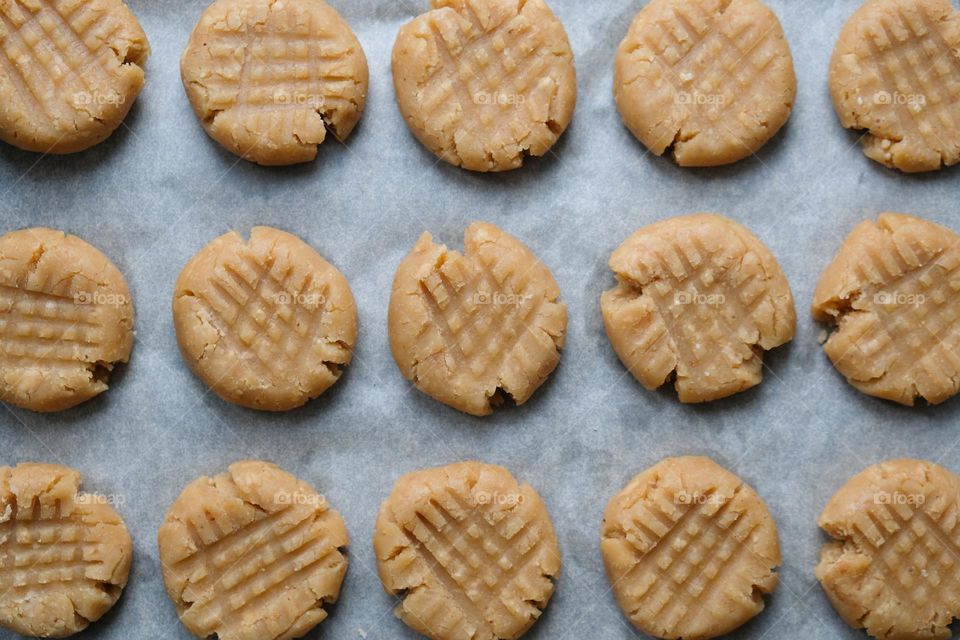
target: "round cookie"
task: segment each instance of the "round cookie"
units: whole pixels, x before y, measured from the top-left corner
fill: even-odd
[[[270,227],[254,227],[247,242],[235,231],[214,239],[186,264],[175,285],[173,308],[174,323],[182,356],[196,375],[222,399],[254,410],[283,411],[301,406],[335,384],[350,361],[357,335],[357,310],[345,276],[296,236]]]
[[[47,228],[32,228],[12,232],[0,237],[0,401],[35,411],[59,411],[75,406],[107,390],[109,374],[116,362],[128,362],[133,344],[134,315],[130,291],[122,274],[106,256],[80,238]]]
[[[621,361],[643,386],[652,391],[673,378],[681,403],[703,402],[725,397],[758,385],[762,379],[763,353],[792,340],[797,318],[789,285],[775,258],[756,236],[743,226],[721,215],[702,213],[671,218],[637,230],[613,254],[609,262],[619,284],[601,295],[601,308],[609,340]]]
[[[617,51],[614,68],[614,93],[619,112],[630,131],[656,156],[671,150],[678,165],[697,167],[721,165],[736,162],[756,152],[781,129],[790,116],[796,93],[796,81],[790,48],[777,16],[760,0],[653,0],[638,13]]]
[[[61,2],[10,0],[0,3],[0,112],[0,140],[25,150],[43,153],[64,154],[85,150],[107,139],[125,118],[144,84],[144,66],[149,53],[147,38],[134,15],[121,0],[73,0]]]
[[[760,613],[764,607],[763,595],[773,593],[779,581],[774,569],[782,562],[776,526],[763,500],[738,477],[705,457],[667,458],[635,477],[607,506],[601,530],[601,550],[612,589],[623,612],[642,633],[665,639],[701,640],[726,634]]]
[[[941,403],[957,393],[960,381],[960,304],[956,292],[960,261],[960,236],[950,230],[930,222],[904,214],[884,213],[875,221],[865,221],[856,226],[821,277],[815,292],[812,307],[813,318],[837,327],[822,346],[834,365],[847,381],[863,393],[911,406],[919,396],[932,404]]]
[[[426,231],[397,269],[388,311],[388,325],[392,354],[403,375],[427,395],[458,410],[477,416],[487,415],[508,396],[517,404],[525,403],[558,365],[567,324],[565,304],[558,302],[560,292],[551,272],[524,244],[489,223],[474,223],[466,230],[464,255],[436,243]]]
[[[572,51],[563,26],[543,0],[431,0],[433,9],[400,28],[392,56],[393,75],[399,109],[410,128],[421,143],[446,162],[472,171],[491,172],[510,170],[522,166],[525,155],[544,156],[568,127],[576,104],[576,75]]]
[[[176,606],[181,622],[198,638],[216,637],[220,640],[276,640],[302,637],[327,617],[325,606],[336,603],[348,564],[345,549],[350,541],[342,519],[309,484],[267,462],[243,461],[230,465],[228,472],[214,477],[201,477],[188,485],[169,509],[157,536],[165,588]]]
[[[502,467],[476,462],[466,462],[413,472],[401,477],[380,509],[373,536],[380,578],[387,593],[400,599],[394,614],[413,629],[433,640],[513,640],[523,635],[539,617],[552,596],[561,565],[557,541],[548,512],[536,491],[528,485],[521,485]]]
[[[78,472],[60,465],[24,463],[14,467],[0,467],[0,627],[25,636],[62,638],[81,631],[100,618],[117,602],[128,579],[133,552],[131,539],[122,519],[110,504],[118,501],[115,497],[79,492],[81,478]]]
[[[830,63],[829,84],[836,111],[844,128],[865,130],[862,140],[864,152],[870,158],[889,167],[908,172],[931,171],[960,162],[960,54],[960,13],[956,12],[950,0],[868,0],[847,22],[840,34]]]
[[[192,34],[181,60],[181,79],[194,110],[208,134],[231,153],[262,165],[287,165],[314,160],[329,131],[341,142],[347,139],[362,116],[368,87],[368,66],[362,47],[347,22],[325,0],[304,0],[280,2],[273,0],[215,0],[204,12]]]
[[[949,624],[960,615],[960,582],[957,577],[957,548],[960,543],[958,504],[960,500],[960,478],[936,464],[917,460],[901,459],[884,462],[870,467],[850,479],[830,500],[820,516],[818,523],[834,540],[824,545],[815,574],[837,612],[853,628],[864,628],[871,636],[887,640],[951,638]]]

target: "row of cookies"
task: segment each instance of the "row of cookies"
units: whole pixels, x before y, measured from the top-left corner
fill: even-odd
[[[247,461],[232,464],[226,473],[190,482],[169,509],[157,536],[163,581],[182,623],[199,638],[270,640],[303,636],[327,617],[326,607],[337,601],[347,568],[349,536],[342,518],[311,485],[267,462]],[[398,602],[394,613],[415,631],[435,640],[520,637],[535,623],[550,600],[561,569],[559,545],[549,514],[538,493],[501,467],[475,461],[407,473],[398,480],[376,519],[373,545],[382,585]],[[761,497],[741,479],[706,457],[668,458],[639,474],[609,502],[602,521],[600,548],[612,590],[624,614],[640,631],[658,638],[707,639],[730,632],[764,610],[764,596],[776,591],[781,554],[777,526]],[[876,464],[853,477],[832,497],[819,518],[819,526],[834,539],[823,546],[816,575],[836,610],[851,626],[865,628],[873,637],[902,639],[948,637],[948,626],[960,613],[955,551],[960,542],[960,478],[934,463],[903,459]],[[31,637],[63,637],[82,630],[114,606],[127,582],[134,548],[113,496],[80,492],[80,474],[64,466],[26,463],[0,471],[0,626]]]
[[[717,214],[695,214],[668,219],[639,229],[612,253],[609,263],[618,284],[600,296],[608,340],[624,365],[644,387],[653,390],[673,380],[681,402],[705,402],[735,394],[761,383],[764,353],[793,339],[797,317],[789,284],[772,253],[746,227]],[[345,276],[299,238],[277,229],[256,226],[247,240],[234,231],[214,239],[187,263],[174,286],[173,319],[182,356],[193,372],[223,399],[253,409],[284,411],[304,405],[334,384],[350,362],[358,333],[357,309]],[[559,364],[568,315],[551,272],[524,243],[488,223],[474,223],[465,232],[465,253],[446,248],[425,232],[397,269],[389,306],[388,329],[392,353],[402,374],[427,395],[468,414],[484,415],[508,398],[519,405],[527,401]],[[812,305],[813,317],[836,327],[823,347],[837,369],[862,392],[911,406],[918,397],[937,404],[957,393],[960,382],[960,238],[951,230],[909,215],[886,213],[856,226],[821,277]],[[129,360],[133,342],[133,303],[125,278],[105,255],[79,238],[48,229],[31,228],[0,236],[0,401],[39,411],[64,410],[104,392],[112,365]]]
[[[475,171],[502,171],[521,167],[525,155],[542,156],[548,152],[572,120],[577,91],[573,52],[563,26],[543,0],[433,0],[433,9],[402,26],[393,49],[392,67],[398,105],[413,134],[443,161]],[[789,45],[776,15],[759,0],[652,0],[637,14],[617,52],[614,75],[615,100],[626,126],[657,156],[669,150],[683,166],[713,166],[738,161],[756,152],[787,123],[796,96],[796,79]],[[362,46],[345,20],[326,1],[216,0],[202,13],[180,62],[183,85],[199,120],[208,134],[235,155],[264,165],[283,165],[313,160],[328,134],[344,142],[362,117],[368,86],[368,68]],[[121,124],[141,89],[150,45],[135,17],[121,0],[73,0],[48,4],[18,1],[0,5],[0,39],[8,64],[0,66],[0,139],[25,149],[47,153],[74,153],[101,142]],[[871,159],[905,171],[930,171],[960,160],[960,63],[952,51],[960,44],[960,19],[948,0],[869,0],[848,20],[839,37],[830,67],[830,89],[843,126],[864,130],[864,150]]]

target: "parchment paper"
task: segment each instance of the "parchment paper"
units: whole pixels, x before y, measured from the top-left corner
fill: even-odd
[[[765,498],[779,526],[784,558],[781,586],[762,614],[732,638],[862,638],[835,615],[812,575],[824,537],[814,521],[828,498],[852,474],[882,459],[904,456],[931,459],[960,472],[959,398],[938,408],[904,408],[860,395],[835,372],[816,341],[820,330],[807,311],[818,275],[854,224],[883,210],[905,211],[960,229],[957,169],[913,177],[889,171],[863,157],[855,134],[842,130],[832,110],[826,84],[828,59],[841,25],[860,3],[850,0],[768,0],[784,24],[795,58],[800,91],[790,124],[755,157],[725,169],[689,170],[648,154],[621,124],[612,99],[612,57],[642,0],[549,0],[570,34],[579,76],[579,104],[571,127],[550,155],[508,175],[476,175],[440,163],[414,140],[395,107],[389,55],[399,26],[427,8],[427,0],[331,0],[355,29],[370,61],[371,85],[365,117],[345,147],[330,139],[313,165],[264,169],[232,157],[202,133],[179,83],[179,56],[205,4],[202,0],[129,0],[152,42],[147,86],[123,127],[105,143],[81,155],[45,158],[0,145],[0,219],[3,231],[42,224],[80,235],[110,256],[130,281],[137,314],[137,340],[130,365],[113,376],[110,391],[75,410],[50,416],[0,408],[1,464],[32,460],[59,462],[82,470],[87,490],[116,496],[135,543],[134,569],[116,609],[79,637],[86,639],[189,638],[162,588],[155,537],[165,511],[187,482],[245,457],[271,460],[315,485],[344,516],[352,539],[349,570],[339,603],[312,638],[416,638],[394,616],[376,575],[371,540],[376,510],[400,473],[472,457],[503,465],[541,492],[557,527],[565,567],[549,609],[527,637],[554,640],[637,638],[609,593],[598,547],[601,510],[632,476],[666,456],[705,453],[741,476]],[[607,343],[599,310],[599,294],[614,283],[605,261],[632,230],[664,217],[704,210],[724,212],[750,227],[772,249],[790,280],[798,306],[799,324],[795,342],[768,355],[764,384],[749,392],[703,406],[681,406],[672,389],[647,393],[626,372]],[[344,272],[358,301],[361,329],[354,362],[332,391],[300,410],[279,416],[247,411],[222,402],[189,373],[177,350],[170,312],[173,283],[185,262],[208,241],[232,228],[245,233],[256,224],[274,225],[300,235]],[[452,247],[462,248],[462,231],[473,219],[489,220],[527,242],[556,275],[569,311],[568,345],[558,369],[528,404],[477,420],[445,407],[409,387],[391,359],[385,327],[388,298],[395,268],[425,228]]]

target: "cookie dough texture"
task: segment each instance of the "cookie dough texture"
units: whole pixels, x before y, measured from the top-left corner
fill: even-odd
[[[116,602],[127,582],[132,556],[132,541],[122,519],[111,506],[108,496],[80,492],[80,473],[60,465],[25,463],[17,466],[0,468],[0,627],[21,635],[41,637],[65,637],[81,631],[105,614]]]
[[[122,123],[144,84],[144,66],[149,53],[147,38],[134,15],[121,0],[6,0],[0,3],[0,111],[0,139],[21,149],[44,153],[64,154],[82,151],[103,141]]]
[[[701,213],[668,219],[638,230],[613,253],[609,264],[617,279],[617,286],[601,295],[601,307],[609,340],[625,367],[649,390],[657,389],[673,377],[681,403],[704,402],[728,396],[759,384],[762,379],[763,353],[793,339],[796,317],[792,295],[785,277],[773,255],[748,229],[721,215]]]
[[[359,121],[364,108],[368,86],[368,67],[362,47],[347,22],[325,0],[216,0],[205,10],[189,41],[180,63],[183,85],[198,118],[209,135],[231,153],[262,165],[287,165],[315,159],[318,147],[331,132],[340,142],[347,139]]]
[[[517,404],[525,403],[558,365],[566,329],[566,306],[558,300],[560,292],[551,272],[524,244],[489,223],[474,223],[466,230],[464,255],[435,243],[429,233],[424,233],[396,271],[388,314],[389,335],[394,358],[403,375],[427,395],[461,411],[479,416],[488,414],[508,396]]]
[[[931,171],[960,162],[960,17],[949,0],[868,0],[852,16],[842,30],[831,59],[829,83],[836,111],[844,127],[865,131],[862,142],[865,154],[881,164],[907,172]]]
[[[812,310],[815,320],[833,324],[835,329],[822,346],[839,372],[856,388],[866,394],[908,405],[921,398],[932,404],[941,403],[957,393],[960,382],[960,269],[960,236],[950,230],[925,220],[905,214],[883,213],[874,221],[864,221],[853,229],[834,259],[822,274],[814,295]]]
[[[544,156],[570,124],[576,101],[576,75],[572,52],[563,26],[543,0],[432,0],[433,9],[401,27],[393,52],[393,76],[400,111],[418,140],[445,162],[471,170],[485,172],[510,170],[522,166],[525,155]]]
[[[132,349],[134,316],[131,295],[123,275],[107,257],[80,238],[47,228],[32,228],[12,232],[0,237],[0,401],[36,411],[59,411],[75,406],[105,391],[109,374],[116,363],[128,361]]]
[[[158,537],[162,573],[167,592],[177,607],[181,622],[198,638],[216,637],[220,640],[283,640],[302,637],[327,617],[325,608],[337,600],[348,562],[344,551],[349,539],[342,519],[310,485],[271,464],[258,461],[243,461],[231,465],[227,473],[195,480],[186,487],[168,511]]]
[[[842,618],[854,628],[864,628],[872,636],[885,640],[945,639],[952,637],[948,625],[960,615],[960,586],[956,578],[960,540],[960,478],[936,464],[917,460],[899,459],[871,466],[849,480],[829,501],[819,518],[819,525],[834,539],[823,547],[816,575],[828,597]]]
[[[232,231],[209,243],[185,266],[176,283],[173,304],[174,323],[182,356],[196,375],[222,399],[253,409],[284,411],[301,406],[333,385],[351,360],[357,334],[357,310],[345,276],[293,234],[267,227],[254,227],[248,240]]]
[[[765,504],[750,486],[706,457],[667,458],[638,475],[607,505],[601,532],[601,548],[606,570],[619,605],[629,619],[640,631],[658,638],[698,640],[724,635],[760,613],[764,607],[763,595],[773,593],[779,582],[774,570],[781,562],[777,528]]]
[[[715,166],[735,162],[756,152],[781,129],[790,116],[796,93],[796,79],[789,45],[776,15],[760,0],[653,0],[638,13],[617,51],[614,68],[614,87],[616,103],[626,126],[651,152],[659,156],[670,149],[680,166]]]
[[[561,565],[557,541],[547,510],[536,491],[528,485],[520,485],[505,468],[476,462],[467,462],[418,471],[402,476],[381,508],[375,526],[374,545],[381,580],[389,595],[401,598],[394,613],[411,628],[433,640],[511,640],[522,636],[536,621],[551,598]]]

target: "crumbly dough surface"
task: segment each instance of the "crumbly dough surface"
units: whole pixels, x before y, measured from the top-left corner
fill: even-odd
[[[413,629],[433,640],[512,640],[524,634],[539,617],[552,596],[561,565],[557,541],[548,512],[536,491],[528,485],[521,485],[502,467],[476,462],[467,462],[418,471],[402,476],[379,511],[374,534],[374,547],[383,586],[390,595],[402,598],[394,613]]]
[[[295,235],[267,227],[254,227],[248,240],[232,231],[212,241],[190,260],[176,282],[173,304],[173,317],[181,353],[193,372],[222,399],[253,409],[284,411],[301,406],[333,385],[351,360],[357,334],[357,310],[346,277]]]
[[[706,457],[667,458],[638,475],[607,505],[601,532],[601,549],[611,586],[623,612],[638,629],[651,636],[668,639],[699,640],[724,635],[757,615],[764,607],[763,595],[773,593],[779,581],[774,569],[782,562],[776,526],[765,504],[750,486]]]
[[[960,582],[957,577],[958,549],[960,545],[960,478],[936,464],[917,460],[899,459],[871,466],[849,480],[831,499],[819,517],[819,525],[835,540],[824,545],[815,574],[839,615],[854,628],[864,628],[872,636],[885,640],[947,639],[953,636],[947,625],[960,616]]]
[[[921,398],[932,404],[940,403],[955,395],[960,387],[960,272],[960,236],[946,228],[910,215],[885,213],[875,221],[864,221],[853,229],[834,259],[823,273],[815,292],[812,310],[815,320],[835,325],[835,329],[822,346],[839,372],[856,388],[866,394],[908,405]]]
[[[302,637],[327,617],[326,607],[337,601],[348,563],[345,550],[350,540],[340,515],[310,485],[268,462],[245,461],[232,464],[227,473],[195,480],[186,487],[168,511],[158,536],[162,573],[167,592],[178,609],[181,622],[200,639],[215,636],[220,640],[283,640]]]
[[[543,0],[432,0],[432,9],[401,28],[393,50],[393,76],[400,111],[418,140],[445,162],[478,172],[503,171],[521,167],[526,155],[544,156],[570,124],[576,101],[576,75],[572,52],[564,27]]]
[[[397,270],[387,316],[392,352],[401,373],[427,395],[461,411],[475,415],[487,415],[508,396],[518,404],[525,403],[558,365],[566,331],[566,306],[559,301],[559,288],[550,271],[523,243],[489,223],[474,223],[466,230],[464,255],[433,242],[431,234],[425,232]]]
[[[845,25],[837,42],[830,65],[829,82],[836,111],[844,127],[865,131],[862,142],[865,155],[880,163],[906,172],[931,171],[960,162],[960,15],[949,0],[867,0]]]
[[[196,114],[208,134],[233,154],[263,165],[285,165],[311,161],[330,132],[340,141],[347,140],[363,113],[368,87],[368,66],[362,47],[347,22],[323,0],[215,0],[204,12],[189,41],[181,61],[182,82]]]
[[[113,508],[108,496],[79,492],[80,473],[60,465],[24,463],[14,467],[0,467],[0,627],[28,636],[61,638],[79,632],[101,617],[115,604],[127,582],[133,552],[131,539],[122,519]]]
[[[703,402],[725,397],[757,385],[762,381],[763,352],[792,340],[797,318],[789,285],[773,255],[748,229],[721,215],[701,213],[668,219],[638,230],[614,252],[609,262],[619,284],[601,296],[601,307],[609,340],[625,367],[650,391],[674,378],[681,403]]]
[[[134,15],[121,0],[4,0],[0,5],[0,113],[0,139],[19,148],[35,152],[61,154],[82,151],[103,141],[122,123],[144,84],[144,66],[149,53],[147,38]]]
[[[796,79],[789,45],[776,15],[760,0],[653,0],[638,13],[615,56],[614,88],[617,105],[626,126],[653,153],[659,156],[670,149],[680,166],[713,166],[731,163],[755,153],[788,121],[796,94]]]
[[[128,361],[132,349],[134,316],[131,294],[123,275],[105,255],[81,239],[48,228],[33,228],[12,232],[0,237],[0,400],[34,411],[59,411],[75,406],[105,391],[110,371],[116,363]]]

